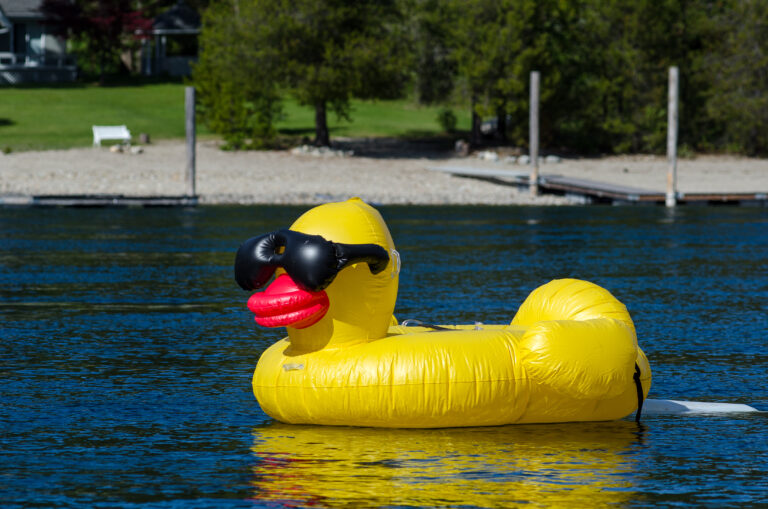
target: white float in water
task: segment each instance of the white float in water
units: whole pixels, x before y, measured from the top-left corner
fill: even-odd
[[[666,400],[652,399],[647,399],[643,402],[642,411],[642,415],[651,414],[671,414],[694,413],[734,413],[757,412],[758,410],[748,405],[742,404],[722,403],[687,401]]]

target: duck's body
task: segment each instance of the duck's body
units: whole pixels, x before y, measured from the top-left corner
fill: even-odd
[[[515,342],[521,331],[498,328],[480,331],[440,331],[412,330],[400,331],[401,327],[393,327],[385,338],[299,355],[290,355],[290,341],[283,340],[269,348],[260,359],[253,377],[254,392],[263,410],[277,420],[294,423],[391,427],[440,427],[501,424],[515,421],[519,416],[513,402],[527,399],[528,383],[524,380],[520,364],[513,361],[518,356]],[[490,362],[495,358],[503,362]]]
[[[334,216],[342,209],[363,218],[362,227],[320,232],[312,228],[319,208],[311,210],[291,227],[295,231],[319,234],[336,242],[374,242],[393,254],[388,269],[374,276],[362,262],[342,271],[327,288],[328,310],[319,320],[301,328],[288,327],[289,337],[268,348],[261,356],[253,377],[253,390],[263,410],[277,420],[290,423],[416,428],[494,425],[518,423],[611,420],[625,417],[638,407],[638,391],[645,397],[650,387],[650,366],[637,344],[634,327],[624,305],[599,286],[581,280],[555,280],[534,291],[521,306],[511,325],[446,326],[454,330],[433,330],[417,327],[387,326],[394,305],[399,265],[392,241],[379,215],[359,200],[330,205]],[[283,292],[277,296],[284,302],[292,294]],[[639,369],[639,383],[632,378]],[[342,235],[352,231],[352,237]]]
[[[560,320],[545,320],[528,327],[523,325],[457,326],[450,330],[431,330],[419,327],[392,326],[384,338],[361,341],[305,353],[295,352],[288,337],[272,346],[261,356],[253,378],[253,390],[264,412],[278,420],[291,423],[393,427],[439,427],[497,425],[515,423],[612,420],[626,416],[638,408],[637,388],[633,378],[636,363],[642,372],[643,398],[650,388],[650,369],[643,353],[637,347],[633,329],[620,319],[607,317],[573,320],[564,315]],[[611,294],[595,285],[579,280],[557,280],[542,287],[528,299],[518,315],[519,323],[536,312],[531,309],[556,293],[571,293],[569,309],[558,306],[566,313],[575,308],[589,316]],[[607,315],[628,314],[621,304],[613,298]],[[579,300],[579,294],[594,301]]]

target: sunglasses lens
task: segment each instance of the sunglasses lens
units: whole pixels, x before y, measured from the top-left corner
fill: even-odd
[[[273,264],[270,257],[265,257],[263,253],[264,249],[264,244],[269,242],[269,234],[249,239],[242,244],[237,253],[235,263],[235,279],[239,286],[245,290],[254,290],[263,287],[270,279],[276,271],[277,265]]]
[[[333,243],[318,235],[308,235],[288,230],[279,232],[285,237],[285,252],[282,258],[282,265],[294,281],[305,290],[318,291],[325,289],[337,275],[339,270],[337,258]]]

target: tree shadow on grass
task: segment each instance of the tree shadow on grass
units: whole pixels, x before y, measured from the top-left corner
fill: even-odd
[[[431,136],[355,138],[339,140],[331,140],[333,148],[353,151],[355,156],[375,158],[404,158],[448,159],[454,155],[455,138],[451,136],[436,136]]]
[[[6,118],[0,117],[0,127],[15,125],[15,123],[13,120]]]
[[[335,149],[354,152],[354,156],[376,158],[416,158],[443,159],[453,157],[455,141],[462,137],[462,133],[455,133],[451,135],[437,135],[432,131],[411,130],[401,136],[393,137],[339,137],[338,133],[343,130],[332,126],[329,130],[331,135],[331,147]],[[278,133],[285,138],[282,143],[287,146],[295,146],[301,144],[311,144],[314,138],[315,132],[314,126],[305,128],[284,128],[278,129]]]
[[[358,157],[401,159],[423,158],[435,160],[453,158],[455,154],[456,141],[461,139],[468,140],[470,132],[462,131],[438,134],[434,131],[426,130],[409,130],[400,136],[388,136],[358,137],[350,136],[338,137],[341,128],[333,127],[329,129],[331,136],[331,148],[339,150],[352,151]],[[286,148],[302,144],[311,144],[315,134],[314,126],[303,128],[281,128],[277,130],[282,138],[280,146]]]
[[[182,85],[186,84],[186,80],[181,77],[177,77],[161,76],[157,77],[112,75],[114,76],[107,76],[103,83],[99,83],[98,78],[93,77],[85,78],[76,81],[68,82],[30,82],[20,83],[9,86],[0,86],[0,89],[4,88],[27,89],[81,89],[91,87],[104,88],[129,87],[140,87],[150,85],[161,85],[165,84],[178,85]]]
[[[315,127],[303,127],[301,128],[279,128],[278,133],[285,136],[306,137],[314,137],[315,133]],[[339,132],[340,128],[336,127],[329,127],[329,133],[332,135]]]
[[[184,85],[193,86],[193,84],[183,77],[165,76],[167,75],[157,76],[137,76],[113,75],[106,78],[104,83],[99,84],[95,79],[92,83],[103,88],[130,87],[139,87],[151,85]]]
[[[0,89],[10,89],[8,88],[17,89],[29,90],[40,89],[81,89],[87,86],[85,83],[79,82],[64,82],[40,83],[32,82],[26,83],[20,83],[9,86],[1,86]]]

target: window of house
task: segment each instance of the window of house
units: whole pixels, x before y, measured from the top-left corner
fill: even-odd
[[[14,23],[13,34],[13,52],[19,54],[27,54],[27,47],[26,38],[27,32],[25,23]]]
[[[180,34],[180,35],[167,36],[166,49],[166,56],[170,57],[175,56],[196,56],[198,52],[198,34]]]
[[[10,31],[4,33],[0,33],[0,52],[10,52]]]

